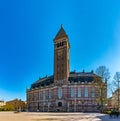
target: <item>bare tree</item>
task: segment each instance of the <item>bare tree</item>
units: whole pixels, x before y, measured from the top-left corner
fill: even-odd
[[[102,112],[103,108],[104,109],[107,99],[106,92],[107,94],[107,84],[106,83],[102,81],[101,77],[97,76],[95,76],[93,85],[95,86],[96,90],[96,101],[98,105],[98,106]]]
[[[114,76],[114,81],[113,82],[115,86],[115,92],[114,93],[115,97],[114,97],[116,104],[117,102],[117,107],[119,111],[120,109],[120,72],[116,72]]]
[[[110,73],[108,68],[105,67],[107,66],[99,66],[96,70],[96,74],[102,78],[102,82],[103,80],[104,82],[109,80],[110,76]]]
[[[111,85],[109,81],[110,77],[110,73],[108,68],[105,66],[99,66],[96,70],[96,74],[102,78],[102,81],[106,83],[107,87],[108,95],[110,95],[111,89]],[[107,91],[106,94],[107,98],[108,96],[107,95]]]
[[[95,80],[98,88],[98,92],[96,93],[98,93],[98,97],[97,101],[100,103],[101,109],[102,111],[107,103],[107,87],[108,81],[110,77],[110,73],[108,68],[105,67],[107,66],[99,66],[96,70],[96,75],[100,76],[98,78],[94,78],[97,80]]]

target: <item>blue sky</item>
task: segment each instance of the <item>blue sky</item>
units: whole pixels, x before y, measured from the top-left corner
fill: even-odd
[[[0,99],[9,100],[19,98],[26,100],[26,87],[30,87],[30,85],[40,77],[53,74],[53,49],[53,39],[57,33],[60,28],[61,24],[63,24],[65,30],[69,37],[70,47],[70,70],[82,71],[84,68],[86,72],[87,71],[95,70],[99,65],[104,65],[110,69],[111,75],[111,80],[114,78],[112,77],[116,71],[120,71],[120,33],[120,0],[57,0],[6,0],[2,1],[0,1]]]

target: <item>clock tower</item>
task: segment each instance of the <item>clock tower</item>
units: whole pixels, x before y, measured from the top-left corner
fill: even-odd
[[[59,84],[63,83],[67,83],[68,82],[69,72],[69,51],[70,45],[68,39],[68,37],[65,31],[64,30],[62,24],[61,27],[56,36],[54,39],[54,83],[59,83]]]

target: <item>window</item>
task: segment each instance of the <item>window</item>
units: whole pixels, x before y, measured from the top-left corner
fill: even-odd
[[[82,89],[78,88],[78,97],[81,97],[81,90]]]
[[[60,41],[60,46],[62,46],[62,43]]]
[[[43,100],[46,100],[46,92],[44,90],[43,95]]]
[[[62,88],[59,88],[58,91],[58,98],[61,99],[62,97]]]
[[[84,100],[84,104],[87,105],[88,104],[88,100]]]
[[[39,93],[39,101],[41,98],[41,93]]]
[[[93,99],[92,102],[93,106],[95,103],[95,101]]]
[[[74,100],[72,100],[72,106],[74,104]]]
[[[57,43],[57,47],[59,47],[59,43]]]
[[[95,97],[95,90],[96,89],[92,88],[92,92],[91,96],[94,97]]]
[[[57,48],[64,45],[64,42],[59,42],[61,43],[57,43]]]
[[[51,91],[49,91],[49,99],[51,99]]]
[[[85,91],[84,96],[87,97],[88,97],[88,89],[89,88],[85,87]]]
[[[71,97],[74,97],[74,88],[71,88]]]
[[[34,101],[37,101],[38,95],[37,93],[34,93]]]
[[[78,102],[79,106],[81,103],[81,101],[79,99]]]

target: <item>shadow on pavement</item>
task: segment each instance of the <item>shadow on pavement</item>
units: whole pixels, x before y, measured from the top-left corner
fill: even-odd
[[[107,114],[105,115],[97,116],[97,118],[101,119],[103,121],[120,121],[120,116],[116,117],[118,116],[111,116]]]

